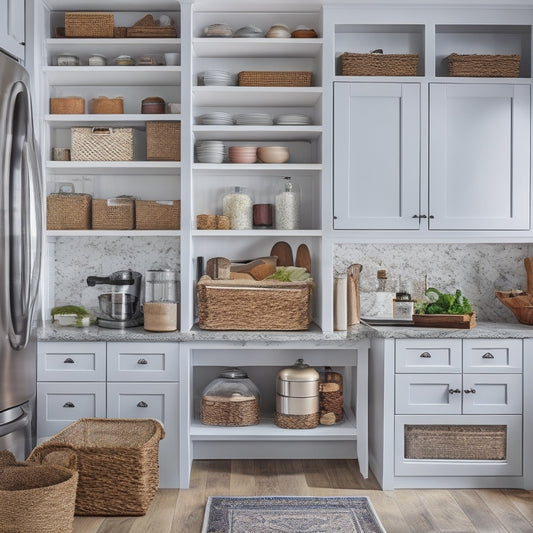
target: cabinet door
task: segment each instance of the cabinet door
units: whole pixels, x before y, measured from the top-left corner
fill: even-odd
[[[463,339],[463,369],[464,373],[522,373],[522,340],[518,339]]]
[[[24,59],[25,21],[25,2],[22,0],[2,0],[0,3],[0,48],[17,58]]]
[[[440,230],[529,230],[530,208],[529,176],[530,172],[530,85],[478,84],[430,84],[430,166],[429,171],[430,229]]]
[[[522,374],[464,374],[463,379],[463,414],[522,414]]]
[[[419,220],[412,215],[419,215],[420,177],[420,86],[414,83],[335,83],[334,94],[334,229],[419,229]]]
[[[401,339],[396,341],[396,373],[460,373],[462,365],[461,358],[461,339]]]

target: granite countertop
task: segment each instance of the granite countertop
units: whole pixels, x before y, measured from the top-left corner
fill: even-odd
[[[372,338],[533,338],[533,327],[516,323],[479,322],[474,329],[429,328],[407,326],[370,326],[363,324],[350,327],[346,332],[323,333],[315,324],[306,331],[208,331],[195,328],[187,332],[177,332],[159,333],[146,331],[141,327],[128,328],[124,330],[109,329],[92,326],[84,328],[63,327],[47,322],[38,330],[38,341],[89,342],[134,342],[139,341],[166,342],[220,341],[277,343],[282,342],[304,342],[332,344],[348,344]]]

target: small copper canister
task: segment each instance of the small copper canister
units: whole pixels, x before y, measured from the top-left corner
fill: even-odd
[[[290,429],[310,429],[318,426],[320,414],[319,405],[319,373],[315,369],[304,363],[302,359],[298,359],[297,363],[291,367],[285,368],[278,372],[276,384],[276,412],[274,420],[279,427]]]

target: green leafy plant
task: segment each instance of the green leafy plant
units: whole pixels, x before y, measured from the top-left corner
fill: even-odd
[[[279,281],[305,281],[311,277],[305,268],[301,267],[288,266],[286,267],[277,267],[276,272],[266,278]]]
[[[472,308],[467,298],[463,296],[460,290],[458,290],[454,293],[442,293],[434,288],[429,288],[425,294],[428,300],[429,301],[415,304],[415,314],[468,314],[473,312]]]

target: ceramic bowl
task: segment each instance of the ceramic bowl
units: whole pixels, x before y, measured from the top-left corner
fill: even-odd
[[[257,147],[251,146],[234,146],[229,148],[228,153],[230,162],[234,163],[249,164],[256,163],[257,159]]]
[[[265,147],[259,147],[257,151],[257,155],[259,160],[263,163],[270,163],[279,164],[286,163],[290,157],[290,153],[288,147],[282,146],[267,146]]]

